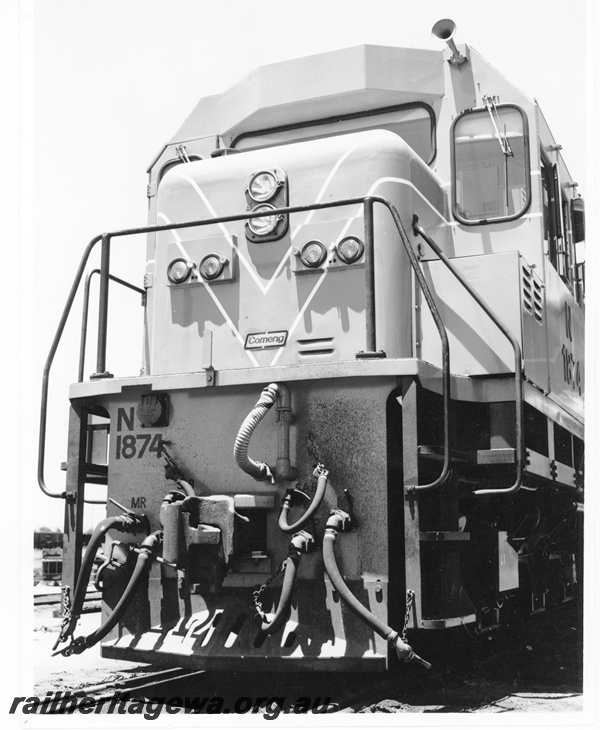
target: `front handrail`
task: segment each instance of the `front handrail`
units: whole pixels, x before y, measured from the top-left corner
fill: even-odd
[[[524,440],[523,417],[523,395],[522,354],[519,342],[474,289],[460,274],[450,262],[437,244],[432,240],[418,223],[418,218],[416,215],[413,221],[413,228],[416,234],[420,235],[449,270],[468,292],[510,342],[514,351],[515,383],[515,403],[516,473],[515,481],[512,486],[506,488],[477,490],[472,493],[475,495],[499,495],[513,494],[519,490],[522,483],[524,467]]]
[[[171,231],[238,221],[264,216],[263,212],[247,211],[239,214],[175,223],[138,227],[100,234],[91,240],[84,251],[69,294],[45,364],[42,381],[38,459],[38,483],[43,493],[52,498],[66,498],[66,492],[52,492],[47,487],[44,474],[49,380],[51,367],[90,255],[96,244],[102,240],[102,260],[100,272],[100,284],[101,298],[99,311],[97,369],[96,378],[109,377],[109,373],[105,372],[106,340],[108,321],[108,294],[110,247],[112,238]],[[374,202],[383,204],[391,213],[420,287],[430,308],[442,341],[444,424],[444,462],[441,475],[432,484],[411,486],[414,491],[432,488],[443,484],[450,474],[450,450],[449,445],[450,399],[449,350],[447,333],[396,208],[385,198],[378,196],[364,196],[304,205],[282,207],[276,210],[281,215],[355,205],[362,205],[364,209],[365,227],[365,248],[367,279],[367,293],[365,307],[367,342],[367,355],[384,356],[376,351],[373,244],[374,232],[372,209]]]
[[[83,382],[85,361],[85,353],[87,338],[87,332],[90,290],[90,286],[92,277],[101,273],[100,269],[96,268],[89,272],[86,278],[84,289],[84,300],[83,304],[80,343],[80,354],[79,361],[78,382]],[[145,290],[109,273],[109,279],[122,286],[138,293],[144,297],[146,293]]]

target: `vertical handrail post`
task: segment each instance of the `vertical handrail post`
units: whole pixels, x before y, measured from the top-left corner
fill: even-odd
[[[365,305],[366,333],[366,352],[376,352],[376,324],[375,301],[375,274],[374,251],[374,234],[373,201],[370,197],[364,200],[364,224],[365,246],[365,270],[366,282]]]
[[[364,253],[365,269],[365,317],[366,339],[366,349],[356,353],[356,359],[381,358],[386,358],[385,352],[376,350],[377,339],[376,334],[376,307],[375,284],[375,262],[373,198],[367,197],[362,200],[363,206],[365,249]]]
[[[106,378],[113,376],[106,369],[107,330],[108,326],[108,304],[110,272],[110,245],[111,239],[109,234],[102,234],[101,255],[100,281],[99,304],[98,337],[96,373],[90,377],[95,378]]]

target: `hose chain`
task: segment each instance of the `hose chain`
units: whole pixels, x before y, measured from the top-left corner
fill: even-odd
[[[410,619],[410,615],[413,604],[414,604],[415,594],[410,588],[407,592],[406,603],[406,609],[403,628],[402,631],[401,638],[404,643],[407,643],[407,637],[406,635]]]
[[[265,616],[260,599],[264,591],[285,571],[285,567],[287,562],[287,557],[279,567],[267,580],[267,581],[253,592],[253,598],[255,611],[262,617]]]
[[[62,589],[62,619],[58,638],[53,648],[56,649],[59,644],[67,640],[69,634],[67,634],[67,629],[71,621],[72,616],[71,609],[71,593],[70,586],[64,585]]]

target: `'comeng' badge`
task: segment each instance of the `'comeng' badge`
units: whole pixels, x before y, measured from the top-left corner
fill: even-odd
[[[247,335],[244,347],[248,350],[262,349],[283,347],[286,344],[288,333],[287,331],[274,331],[272,332],[266,332],[252,333]]]

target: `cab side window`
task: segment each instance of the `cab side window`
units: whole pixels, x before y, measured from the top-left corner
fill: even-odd
[[[575,244],[584,240],[583,225],[579,223],[581,217],[577,213],[578,208],[583,209],[583,202],[580,198],[570,200],[561,188],[557,164],[551,164],[543,153],[541,159],[542,204],[544,225],[544,238],[546,242],[548,259],[561,278],[576,295],[579,302],[582,298],[581,287],[583,280],[583,265],[577,262]]]

